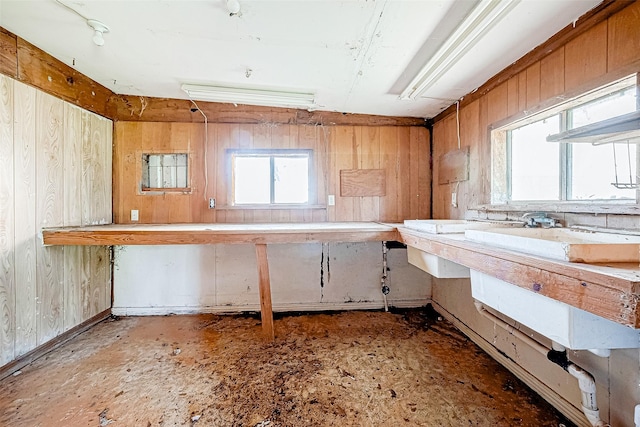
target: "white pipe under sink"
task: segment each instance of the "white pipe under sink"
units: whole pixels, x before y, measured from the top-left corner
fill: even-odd
[[[600,419],[596,395],[596,386],[594,378],[589,372],[574,364],[566,360],[566,366],[560,365],[564,369],[571,375],[577,379],[582,396],[582,409],[585,416],[593,427],[607,427],[606,423]],[[545,346],[487,310],[482,303],[478,301],[473,301],[478,312],[484,317],[490,320],[540,353],[548,357],[550,350]],[[558,343],[553,342],[552,347],[555,352],[566,352],[566,348]],[[640,419],[640,404],[636,408],[636,427],[640,427],[638,423]]]

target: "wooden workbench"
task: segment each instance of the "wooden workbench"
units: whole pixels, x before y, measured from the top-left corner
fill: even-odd
[[[338,223],[210,224],[134,225],[105,225],[43,229],[43,240],[46,245],[159,245],[186,244],[224,244],[255,243],[260,284],[261,316],[266,337],[274,339],[269,273],[266,244],[326,242],[399,241],[424,251],[490,275],[629,327],[640,328],[640,269],[638,264],[603,264],[597,265],[566,262],[493,247],[466,240],[463,235],[429,234],[412,230],[396,224],[384,224],[369,222]]]
[[[269,272],[266,245],[289,243],[393,241],[398,239],[397,228],[393,225],[388,225],[370,222],[346,222],[344,223],[280,223],[258,224],[214,224],[128,225],[103,225],[79,227],[47,228],[43,230],[43,241],[45,245],[164,245],[187,244],[231,244],[250,243],[255,244],[258,270],[262,327],[266,337],[270,340],[274,340],[274,332]]]

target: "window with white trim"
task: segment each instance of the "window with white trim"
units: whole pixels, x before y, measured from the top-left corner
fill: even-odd
[[[622,141],[604,144],[590,143],[569,143],[547,142],[547,136],[573,129],[636,111],[638,106],[636,78],[635,74],[554,108],[492,131],[492,203],[499,204],[514,202],[566,201],[573,202],[586,201],[636,203],[637,194],[639,151],[635,141]]]
[[[309,203],[310,197],[310,182],[312,158],[312,150],[286,149],[267,150],[230,150],[232,179],[232,204],[237,206],[248,205],[305,205]]]

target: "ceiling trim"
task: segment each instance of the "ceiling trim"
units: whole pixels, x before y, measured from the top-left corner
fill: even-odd
[[[198,106],[207,117],[208,123],[250,124],[278,124],[301,125],[334,126],[342,125],[359,126],[415,126],[422,127],[426,126],[426,122],[423,118],[382,116],[324,111],[309,111],[301,109],[270,107],[222,103],[198,102]],[[114,95],[109,101],[111,109],[110,113],[114,120],[119,121],[176,122],[204,122],[203,116],[197,111],[192,111],[193,104],[189,100],[147,97],[128,95]]]

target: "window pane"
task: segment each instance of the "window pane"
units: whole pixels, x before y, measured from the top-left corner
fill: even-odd
[[[557,115],[513,130],[511,134],[511,200],[559,200],[560,175],[559,170],[559,145],[546,142],[546,136],[559,132],[559,117]]]
[[[579,127],[635,111],[636,109],[636,88],[635,86],[604,97],[580,106],[570,110],[572,124],[571,128]]]
[[[572,144],[573,174],[571,198],[575,200],[590,199],[635,199],[635,189],[619,189],[611,184],[616,182],[616,173],[618,184],[637,182],[636,175],[636,145],[623,143],[595,146],[588,144]]]
[[[234,200],[235,204],[270,204],[270,157],[246,157],[236,156],[233,163],[234,171]]]
[[[307,203],[309,194],[308,185],[308,157],[274,157],[274,203]]]
[[[188,154],[143,154],[142,187],[151,189],[160,188],[168,189],[177,188],[188,188]]]

